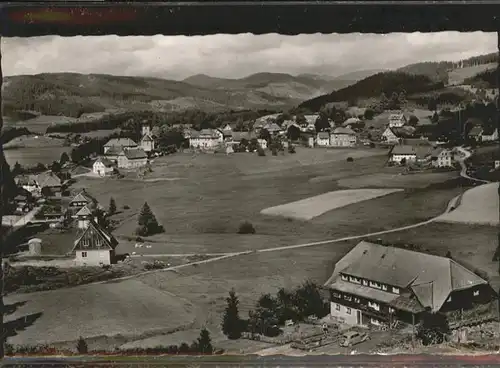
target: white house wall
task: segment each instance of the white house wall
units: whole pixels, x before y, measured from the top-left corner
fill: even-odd
[[[83,251],[77,250],[75,260],[77,264],[91,266],[98,266],[102,264],[107,265],[111,264],[111,256],[109,250],[93,250]],[[83,258],[82,253],[86,252],[87,256]]]
[[[358,312],[363,313],[359,310],[354,308],[350,308],[345,306],[339,303],[331,302],[330,305],[330,313],[333,318],[337,320],[341,323],[344,323],[350,325],[357,325],[357,316]],[[350,309],[350,315],[348,312],[348,308]],[[337,306],[338,306],[340,310],[337,310]],[[359,319],[362,320],[362,318]]]

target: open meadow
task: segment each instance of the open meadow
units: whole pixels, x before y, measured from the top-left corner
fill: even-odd
[[[74,118],[63,116],[53,115],[55,116],[45,115],[41,115],[31,119],[26,120],[18,121],[7,120],[5,125],[7,128],[12,127],[21,128],[25,127],[26,128],[33,133],[42,135],[46,133],[47,128],[52,125],[59,124],[64,124],[76,122],[76,119]]]
[[[460,223],[497,226],[499,223],[499,214],[498,183],[489,183],[472,188],[466,191],[461,197],[458,207],[454,210],[440,217],[440,221]]]
[[[16,138],[4,145],[4,151],[7,162],[11,166],[18,162],[23,166],[33,166],[39,163],[46,165],[59,160],[62,153],[67,151],[68,155],[72,148],[63,145],[63,140],[44,136],[22,136]]]
[[[327,212],[309,221],[299,221],[288,218],[266,216],[260,213],[263,209],[341,189],[335,180],[311,181],[328,172],[337,173],[337,179],[368,175],[387,170],[384,166],[386,157],[377,150],[342,150],[336,151],[300,149],[296,155],[260,157],[251,154],[219,155],[195,155],[179,154],[156,159],[153,164],[153,172],[143,180],[133,175],[123,179],[79,177],[75,187],[85,188],[106,207],[111,197],[115,199],[120,212],[112,217],[118,224],[114,233],[118,238],[133,240],[139,211],[144,202],[148,202],[158,220],[165,228],[165,233],[152,236],[145,239],[152,247],[140,251],[152,254],[171,253],[209,253],[232,252],[295,244],[356,234],[367,229],[376,231],[426,220],[443,212],[452,198],[461,193],[461,188],[437,189],[397,192]],[[250,221],[257,232],[252,235],[237,234],[238,228],[243,221]],[[125,242],[119,247],[119,252],[139,251],[133,248],[133,242]],[[347,163],[343,157],[356,154],[367,156]],[[284,167],[276,163],[278,159],[285,162]],[[335,160],[334,152],[339,152],[339,159]],[[373,214],[378,220],[373,222]],[[324,162],[326,156],[331,160]],[[319,161],[323,163],[310,164]]]

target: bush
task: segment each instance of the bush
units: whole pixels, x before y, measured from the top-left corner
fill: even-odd
[[[257,150],[257,151],[258,156],[262,156],[260,157],[266,156],[264,149],[261,147],[260,146]]]
[[[253,227],[252,223],[248,222],[243,222],[239,227],[238,234],[255,234],[256,232],[255,228]]]
[[[288,153],[292,154],[296,153],[295,147],[293,145],[289,145],[288,149]]]
[[[353,158],[351,157],[347,157],[346,161],[349,162],[353,162]]]
[[[130,209],[130,206],[126,205],[125,206],[124,204],[123,209],[126,210]]]

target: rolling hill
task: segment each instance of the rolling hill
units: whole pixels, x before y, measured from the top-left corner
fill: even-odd
[[[407,95],[432,91],[442,89],[444,86],[442,82],[437,82],[426,76],[409,74],[402,72],[384,72],[373,75],[345,88],[333,92],[329,94],[320,96],[304,102],[299,105],[299,108],[304,108],[313,111],[317,111],[323,106],[328,103],[346,101],[351,101],[360,99],[377,98],[383,93],[389,96],[394,92],[399,93],[406,90]]]
[[[50,74],[24,75],[4,78],[4,115],[16,118],[20,111],[32,111],[46,115],[62,115],[72,117],[78,117],[83,114],[104,112],[119,109],[165,111],[196,109],[207,111],[217,111],[223,109],[258,109],[269,108],[284,109],[294,106],[303,101],[356,82],[356,78],[337,80],[336,78],[310,75],[295,76],[281,73],[257,73],[241,79],[216,78],[201,74],[190,77],[182,81],[143,77],[128,77],[99,74],[54,73]]]

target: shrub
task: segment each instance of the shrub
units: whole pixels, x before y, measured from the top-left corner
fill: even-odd
[[[130,209],[130,206],[126,205],[125,206],[124,204],[123,209],[126,210]]]
[[[261,147],[260,146],[257,150],[257,151],[258,156],[262,156],[260,157],[266,156],[264,149]]]
[[[252,223],[246,221],[242,223],[241,223],[239,227],[238,234],[255,234],[256,232],[255,228],[253,227]]]
[[[351,157],[347,157],[346,161],[349,162],[353,162],[353,158]]]
[[[288,149],[288,153],[292,154],[296,153],[295,147],[293,145],[289,145]]]

